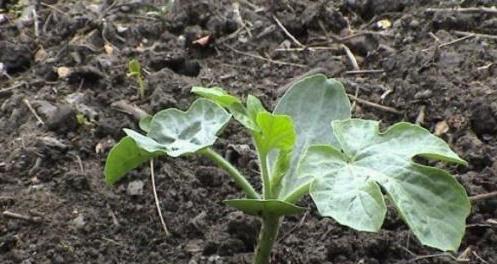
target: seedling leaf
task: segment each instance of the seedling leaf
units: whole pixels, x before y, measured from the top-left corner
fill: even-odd
[[[259,128],[260,128],[260,132],[254,135],[259,147],[261,152],[266,154],[273,149],[284,151],[291,151],[294,145],[296,137],[296,133],[292,119],[288,116],[284,115],[277,115],[266,112],[260,112],[257,116],[256,121]]]
[[[384,189],[403,218],[415,235],[423,244],[443,250],[457,250],[461,242],[465,228],[465,220],[470,211],[470,204],[464,188],[448,173],[439,169],[418,164],[411,160],[416,156],[461,164],[467,164],[454,153],[444,141],[418,126],[406,123],[399,123],[392,126],[383,133],[379,133],[379,124],[375,121],[353,119],[342,121],[334,121],[331,126],[342,151],[332,146],[312,146],[307,150],[299,164],[298,175],[303,178],[315,178],[309,191],[321,215],[333,217],[339,223],[362,231],[377,231],[383,222],[386,209],[379,185]]]
[[[339,144],[332,132],[329,128],[331,121],[350,118],[350,103],[346,95],[343,85],[339,82],[333,79],[327,79],[326,75],[316,74],[305,78],[295,83],[285,94],[279,101],[274,111],[275,114],[282,114],[290,116],[295,124],[295,128],[297,136],[292,156],[291,165],[287,173],[282,180],[282,187],[279,197],[284,197],[297,188],[312,179],[310,178],[297,178],[295,172],[297,163],[304,150],[309,146],[315,144],[328,144],[336,146]],[[276,155],[270,155],[270,164],[274,164],[275,160],[277,159]]]
[[[133,76],[140,76],[141,74],[141,66],[138,60],[134,59],[133,59],[128,62],[128,70],[130,75]]]
[[[252,121],[252,122],[256,123],[258,113],[267,112],[262,103],[257,97],[250,95],[248,95],[246,103],[247,112],[249,117]]]
[[[157,153],[151,153],[139,148],[133,139],[129,137],[124,137],[113,147],[108,155],[105,166],[104,171],[105,179],[108,184],[113,184],[120,180],[126,173],[134,169],[140,165],[144,162],[155,156],[160,155]]]
[[[205,88],[203,87],[192,87],[192,93],[194,93],[200,96],[208,99],[224,107],[229,107],[234,104],[241,104],[241,102],[237,97],[230,95],[220,87]]]
[[[300,214],[306,209],[280,200],[272,200],[244,199],[234,199],[232,200],[225,200],[224,202],[228,205],[238,209],[249,215],[261,216],[264,215],[278,216]]]

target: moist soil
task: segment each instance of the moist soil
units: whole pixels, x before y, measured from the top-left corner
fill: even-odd
[[[122,105],[137,107],[149,113],[173,106],[185,110],[194,99],[189,90],[195,85],[218,85],[242,97],[253,93],[271,109],[287,84],[310,72],[321,72],[342,81],[348,93],[357,97],[353,110],[353,116],[381,121],[385,127],[399,121],[416,122],[443,138],[470,164],[465,167],[432,163],[453,173],[471,196],[497,191],[497,19],[493,0],[441,1],[377,0],[303,1],[177,1],[165,11],[163,1],[34,1],[2,0],[0,7],[0,145],[0,263],[250,263],[259,226],[258,219],[246,216],[222,203],[225,199],[241,197],[241,193],[226,174],[201,157],[163,158],[155,162],[156,181],[163,214],[171,235],[164,235],[154,204],[149,168],[145,166],[130,173],[117,186],[107,186],[103,180],[103,166],[109,150],[123,134],[122,128],[138,129],[133,111],[122,111]],[[305,214],[285,218],[272,257],[272,263],[497,263],[497,197],[475,200],[460,251],[443,253],[420,244],[391,207],[380,233],[356,232],[320,216],[308,197],[298,203],[308,209]],[[232,123],[224,130],[214,148],[240,168],[254,184],[259,185],[253,146],[239,125]],[[127,62],[134,57],[142,63],[146,94],[144,98],[137,96],[137,81],[127,76]],[[362,71],[356,71],[352,56]],[[344,46],[354,55],[348,57]],[[277,19],[289,33],[284,32]]]

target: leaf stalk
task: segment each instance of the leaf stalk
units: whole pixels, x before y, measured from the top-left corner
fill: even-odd
[[[243,175],[232,165],[220,155],[216,152],[210,148],[205,148],[197,152],[206,157],[212,161],[217,165],[222,168],[232,177],[235,182],[246,194],[248,198],[253,199],[260,199],[260,195],[257,193],[253,187]]]

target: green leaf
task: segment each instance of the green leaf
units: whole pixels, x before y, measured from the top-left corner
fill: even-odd
[[[141,130],[148,133],[150,130],[150,124],[152,120],[152,116],[150,115],[146,115],[146,116],[140,119],[139,122],[139,126]]]
[[[137,76],[141,75],[141,66],[138,60],[134,59],[133,59],[128,62],[128,70],[130,74],[134,76]]]
[[[198,95],[213,101],[220,105],[224,107],[229,107],[233,105],[234,104],[240,104],[241,106],[241,102],[237,97],[230,95],[220,87],[205,88],[203,87],[192,87],[192,92]]]
[[[198,95],[208,99],[226,108],[233,116],[233,117],[245,127],[253,131],[258,131],[259,129],[255,123],[255,119],[252,119],[246,107],[242,103],[239,98],[228,94],[226,91],[219,87],[208,88],[198,87],[193,87],[192,92]],[[252,111],[255,111],[255,105],[253,105],[258,103],[253,101],[255,97],[250,99],[250,106]],[[262,106],[262,104],[259,105]]]
[[[256,123],[257,121],[257,116],[258,114],[263,112],[267,112],[262,103],[257,97],[250,95],[249,94],[247,98],[246,105],[247,113],[252,122]]]
[[[191,106],[189,110],[185,112],[172,108],[161,111],[154,115],[150,123],[149,131],[147,137],[131,130],[125,129],[126,134],[133,138],[139,147],[149,152],[161,151],[172,157],[177,157],[186,154],[193,153],[203,148],[213,145],[217,138],[217,133],[224,128],[231,116],[222,108],[218,105],[206,99],[197,99]]]
[[[290,163],[292,155],[292,151],[280,151],[275,162],[274,167],[273,165],[271,176],[272,174],[272,181],[271,179],[272,186],[277,191],[272,193],[278,193],[280,189],[280,182],[282,178],[288,171],[291,165]]]
[[[294,120],[297,137],[292,156],[291,166],[287,174],[283,177],[282,184],[282,188],[279,197],[284,197],[296,189],[312,179],[313,178],[297,178],[295,172],[297,163],[305,149],[310,145],[319,144],[329,144],[337,146],[338,142],[329,128],[331,121],[350,118],[350,103],[346,95],[343,85],[339,82],[333,79],[327,79],[327,77],[321,74],[317,74],[305,78],[295,83],[285,94],[279,101],[274,111],[275,114],[282,114],[290,116]],[[270,164],[274,164],[277,158],[275,155],[270,155]]]
[[[107,157],[107,158],[104,170],[105,179],[108,184],[113,184],[120,180],[126,173],[137,167],[146,161],[160,154],[158,153],[151,153],[141,149],[138,147],[134,140],[129,137],[124,137],[113,147]]]
[[[285,151],[291,151],[295,142],[296,136],[294,125],[292,120],[289,116],[283,115],[277,115],[266,112],[260,112],[257,116],[256,120],[257,124],[260,129],[260,133],[255,133],[254,136],[260,151],[267,154],[273,149]]]
[[[443,250],[457,250],[464,234],[466,218],[470,211],[470,204],[464,188],[448,173],[440,169],[417,164],[412,159],[416,156],[461,164],[467,164],[454,153],[444,141],[418,126],[406,123],[399,123],[380,134],[378,122],[357,119],[334,121],[332,127],[341,150],[331,146],[313,146],[308,149],[299,164],[298,175],[304,178],[314,178],[309,191],[321,215],[333,217],[337,222],[359,230],[377,231],[383,222],[386,210],[380,186],[387,194],[415,235],[423,244]]]
[[[305,208],[300,207],[280,200],[269,200],[247,199],[235,199],[231,200],[225,200],[224,202],[228,205],[238,209],[249,215],[261,216],[265,215],[278,216],[299,214],[305,211]]]

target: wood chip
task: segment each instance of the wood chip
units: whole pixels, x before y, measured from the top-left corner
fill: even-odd
[[[440,121],[435,125],[435,127],[434,133],[436,136],[440,136],[448,132],[449,131],[449,127],[446,121],[444,120]]]
[[[61,67],[58,67],[57,69],[57,73],[60,79],[61,78],[65,78],[70,75],[72,71],[71,70],[69,67],[64,67],[65,66]]]

